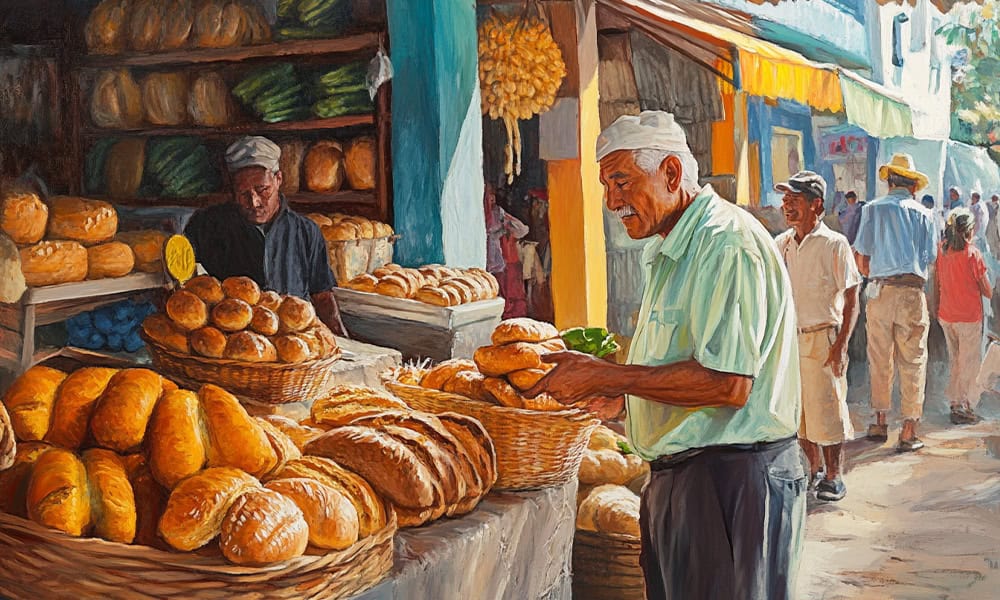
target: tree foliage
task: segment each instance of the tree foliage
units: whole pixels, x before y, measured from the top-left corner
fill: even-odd
[[[953,11],[951,20],[936,31],[950,45],[961,48],[952,63],[952,138],[975,145],[988,146],[997,144],[1000,139],[1000,7],[996,0],[986,0],[981,6],[970,6],[965,10]]]

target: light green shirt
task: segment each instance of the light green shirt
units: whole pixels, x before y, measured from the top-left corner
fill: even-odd
[[[773,441],[793,436],[798,430],[800,413],[800,383],[796,323],[790,283],[771,235],[747,212],[721,198],[706,184],[667,237],[654,236],[643,253],[647,279],[638,324],[628,358],[630,364],[660,366],[692,359],[711,370],[754,377],[752,389],[745,407],[688,409],[628,396],[627,431],[633,448],[646,460],[705,446]]]

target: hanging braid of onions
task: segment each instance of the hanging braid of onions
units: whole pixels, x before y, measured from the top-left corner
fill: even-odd
[[[952,211],[948,218],[944,234],[945,240],[943,245],[944,251],[961,251],[965,250],[969,239],[975,227],[975,216],[968,210],[963,208],[959,208]]]

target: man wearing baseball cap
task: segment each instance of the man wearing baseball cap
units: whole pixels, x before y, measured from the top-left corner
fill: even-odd
[[[861,281],[847,237],[826,227],[823,221],[826,184],[821,176],[811,171],[800,171],[787,181],[776,185],[775,190],[784,193],[782,210],[790,229],[777,237],[776,241],[789,273],[797,316],[802,396],[802,416],[799,432],[799,441],[809,461],[811,473],[810,481],[819,500],[836,501],[844,497],[847,489],[840,476],[844,442],[852,437],[853,431],[846,401],[847,384],[846,377],[848,344],[858,317],[858,291]]]
[[[337,284],[330,268],[325,241],[317,225],[305,217],[291,210],[280,191],[282,176],[279,166],[281,150],[272,140],[258,136],[247,136],[228,146],[225,156],[231,191],[231,201],[199,210],[190,219],[184,233],[193,245],[197,260],[209,274],[221,280],[233,276],[248,276],[263,289],[310,299],[316,308],[317,316],[337,335],[346,335],[332,290]]]

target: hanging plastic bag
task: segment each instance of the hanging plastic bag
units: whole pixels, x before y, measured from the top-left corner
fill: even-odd
[[[381,46],[376,55],[369,64],[366,79],[366,83],[372,100],[374,100],[378,90],[383,84],[391,80],[393,76],[393,67],[390,59]]]

